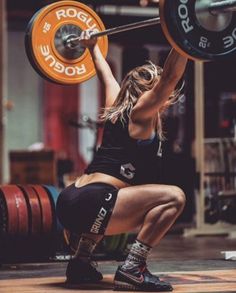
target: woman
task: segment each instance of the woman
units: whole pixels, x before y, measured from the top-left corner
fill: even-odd
[[[97,151],[93,160],[83,174],[75,183],[63,190],[59,197],[57,208],[58,216],[62,224],[70,231],[81,234],[75,257],[69,263],[67,269],[67,283],[95,282],[102,279],[102,274],[95,269],[90,260],[95,247],[104,235],[112,235],[138,230],[137,238],[132,246],[125,262],[118,267],[114,279],[115,290],[162,291],[171,291],[172,287],[169,283],[162,281],[147,270],[146,259],[152,247],[156,246],[183,210],[185,199],[183,191],[177,187],[158,184],[159,170],[161,155],[161,144],[163,137],[161,123],[161,115],[164,110],[178,95],[174,90],[184,72],[187,60],[172,49],[165,63],[163,70],[151,63],[136,68],[127,74],[120,87],[114,77],[109,66],[99,50],[96,38],[90,38],[92,31],[84,31],[81,36],[81,43],[89,49],[99,78],[105,89],[105,109],[102,116],[105,123],[102,145]]]

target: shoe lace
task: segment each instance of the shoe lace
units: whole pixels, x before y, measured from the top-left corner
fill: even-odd
[[[160,281],[159,277],[156,276],[151,273],[148,268],[146,264],[142,269],[142,273],[143,273],[153,280],[153,281],[158,282]]]
[[[144,263],[140,268],[140,272],[144,274],[150,278],[150,281],[151,279],[153,283],[158,284],[162,283],[163,289],[164,287],[168,288],[172,286],[167,282],[166,281],[164,285],[164,282],[159,279],[159,277],[158,277],[155,275],[154,275],[149,271],[146,263]]]

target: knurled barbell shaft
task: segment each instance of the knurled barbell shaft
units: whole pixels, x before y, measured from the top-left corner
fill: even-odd
[[[139,28],[153,25],[161,23],[160,22],[160,17],[155,17],[157,18],[154,18],[138,22],[128,24],[112,28],[92,34],[91,36],[94,37],[100,37],[100,36],[116,34],[122,32]],[[72,37],[74,38],[69,38],[67,41],[67,43],[69,43],[71,47],[75,47],[79,44],[80,40],[80,37]]]

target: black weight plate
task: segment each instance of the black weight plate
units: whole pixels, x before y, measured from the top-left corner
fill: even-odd
[[[52,207],[53,213],[53,217],[55,225],[55,229],[58,233],[62,233],[63,232],[63,228],[58,219],[56,213],[56,208],[57,200],[59,195],[59,191],[53,186],[47,185],[43,185],[43,187],[46,191],[47,192],[49,197],[51,200]]]
[[[167,39],[174,48],[182,54],[194,60],[199,60],[203,61],[224,59],[226,57],[231,57],[236,54],[236,14],[231,12],[218,14],[214,16],[209,12],[205,12],[204,16],[200,12],[196,13],[196,5],[198,5],[200,0],[160,0],[160,12],[162,29]],[[203,16],[203,21],[199,20]]]

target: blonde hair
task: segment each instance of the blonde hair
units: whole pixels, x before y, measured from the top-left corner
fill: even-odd
[[[160,81],[161,73],[162,75],[163,70],[162,68],[154,64],[149,60],[148,63],[142,66],[137,67],[130,71],[125,77],[121,84],[121,88],[115,101],[111,107],[102,109],[104,110],[101,116],[100,116],[103,121],[110,120],[114,123],[119,119],[123,124],[125,121],[126,115],[129,117],[134,106],[137,102],[141,95],[146,91],[151,90],[156,83]],[[159,138],[164,138],[163,134],[162,127],[161,115],[168,106],[178,99],[180,90],[183,88],[180,89],[173,92],[169,99],[164,105],[157,113],[155,121],[157,134],[158,134]]]

